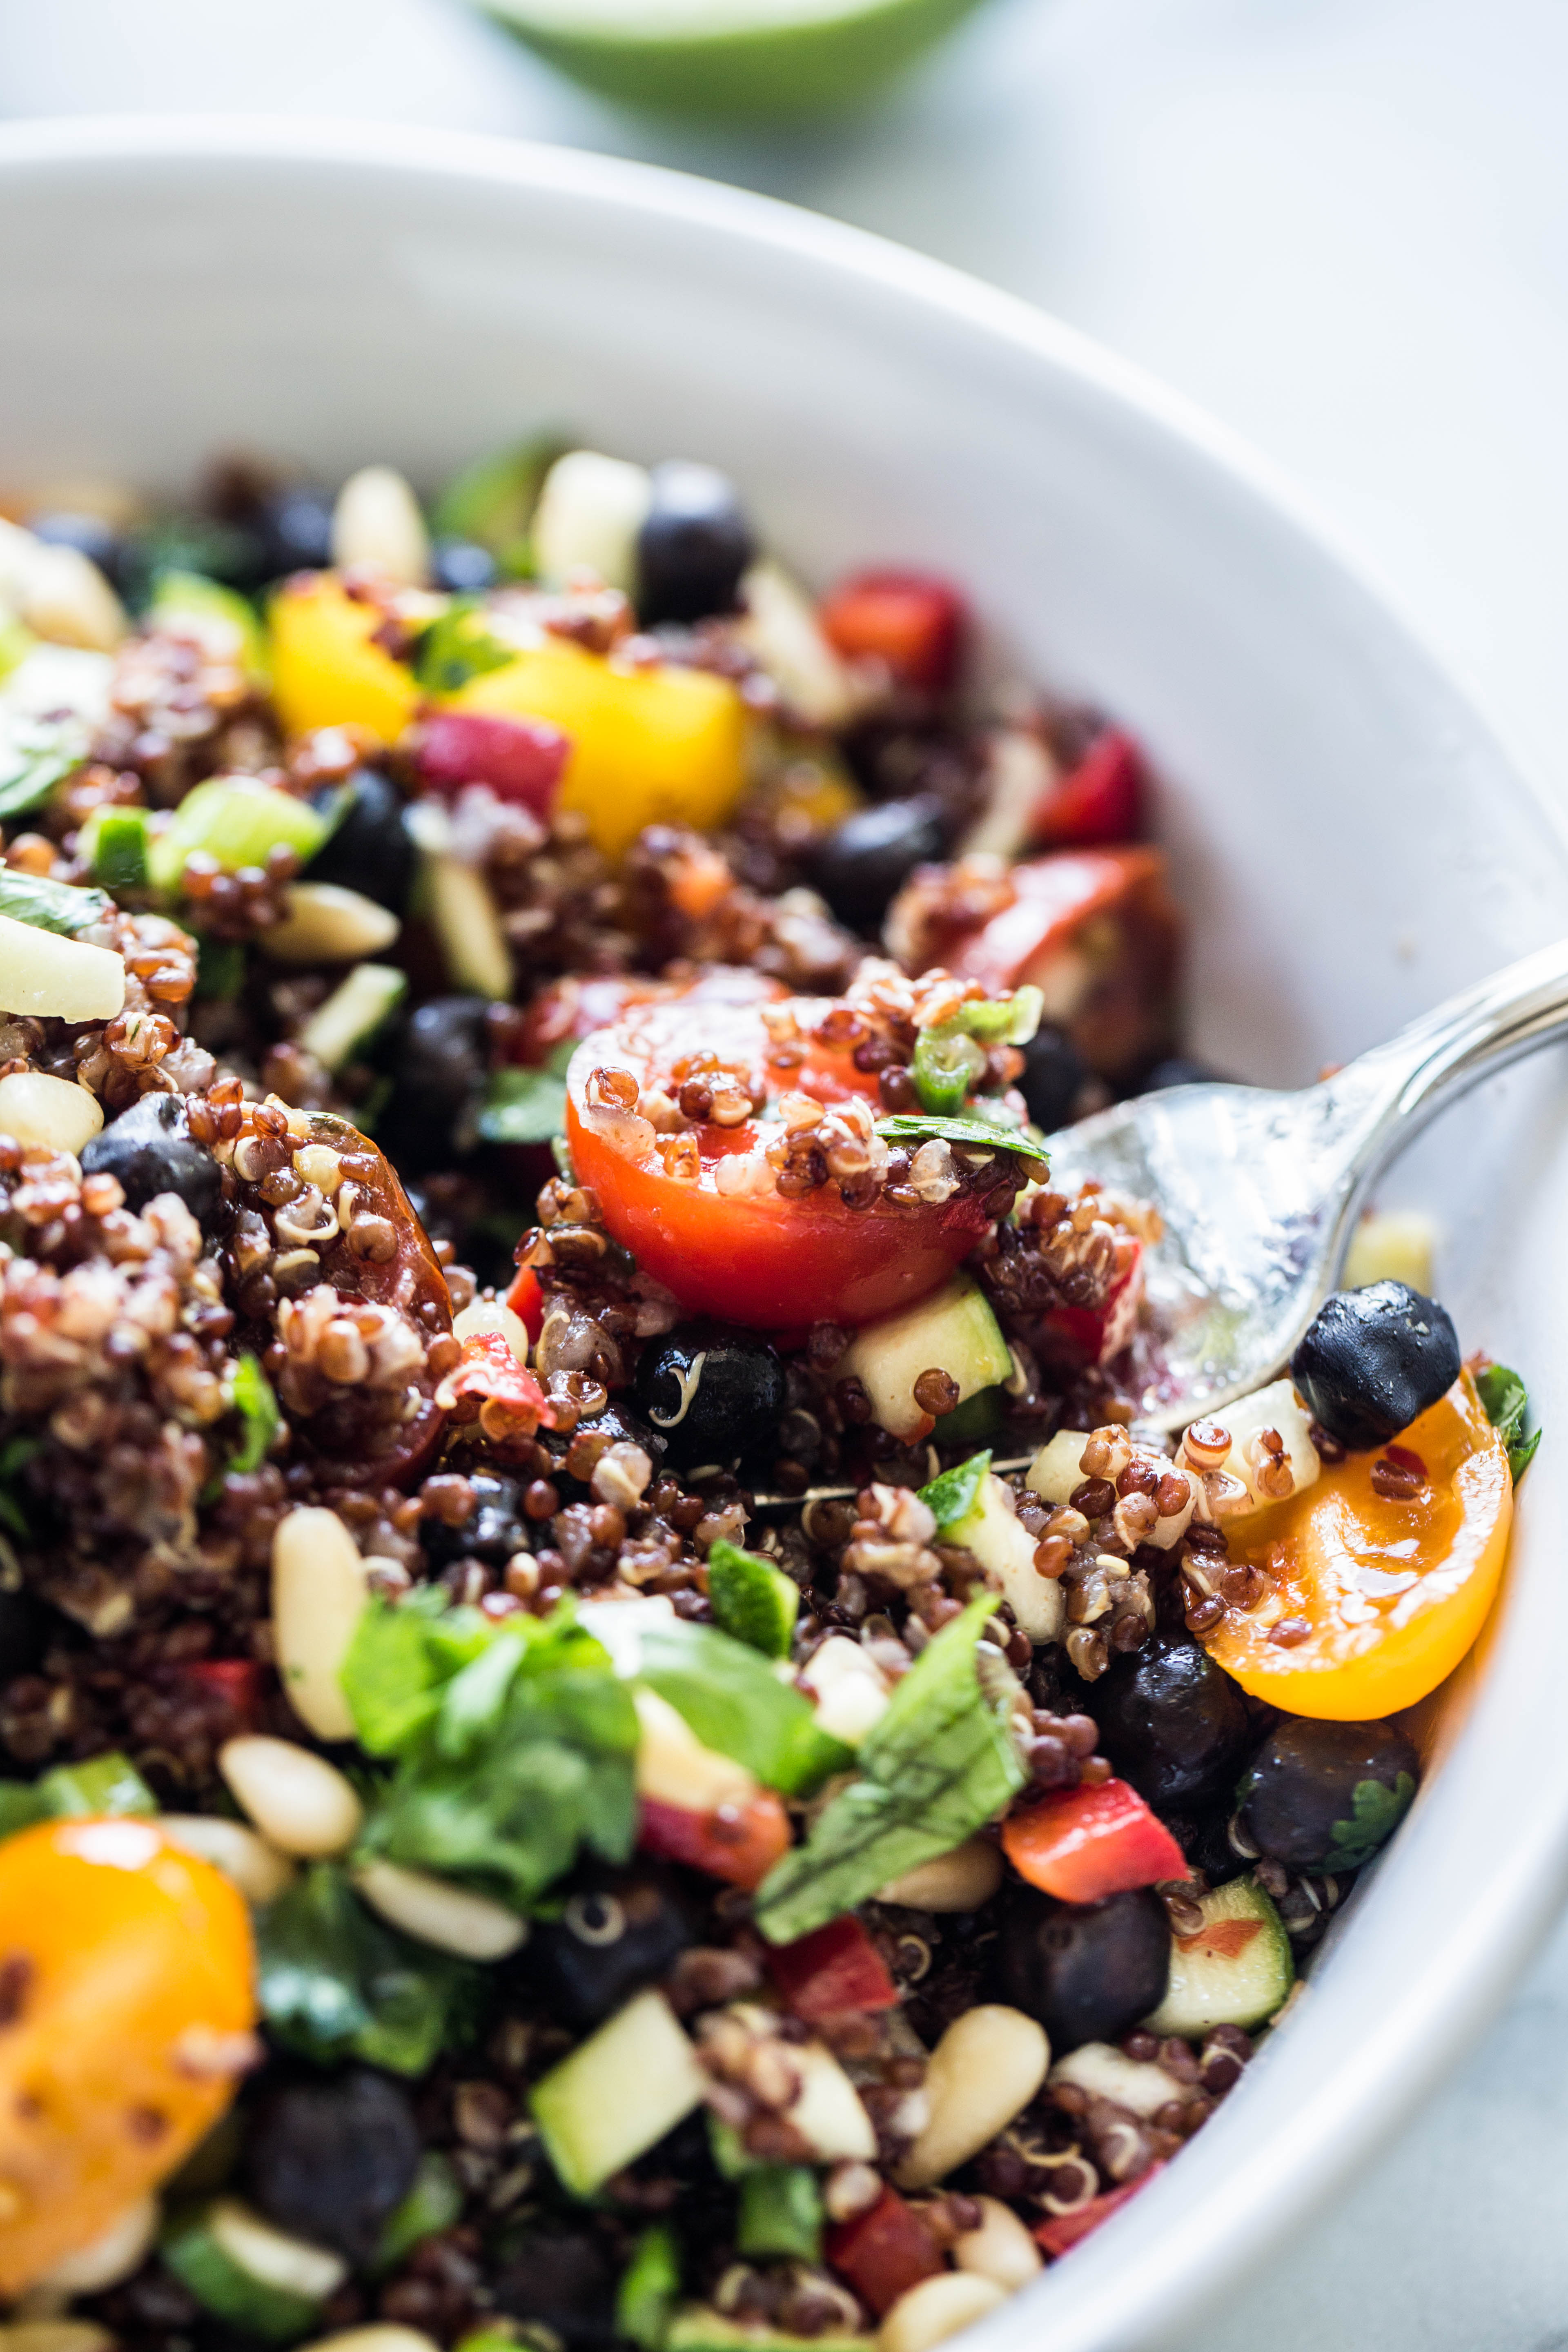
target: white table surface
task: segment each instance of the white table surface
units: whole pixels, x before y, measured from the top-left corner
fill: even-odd
[[[1560,0],[994,0],[911,84],[858,123],[750,139],[652,127],[575,94],[496,32],[441,0],[0,0],[0,114],[210,109],[348,114],[533,136],[672,163],[761,188],[903,239],[1039,301],[1195,396],[1295,474],[1339,531],[1465,675],[1519,756],[1568,793],[1568,12]],[[1558,2185],[1568,2144],[1568,1927],[1564,1927],[1482,2050],[1374,2168],[1203,2331],[1204,2352],[1563,2352],[1568,2346],[1568,2247]]]

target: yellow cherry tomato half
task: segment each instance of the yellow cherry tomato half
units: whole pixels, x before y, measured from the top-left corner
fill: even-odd
[[[268,614],[274,699],[283,725],[289,734],[331,726],[359,725],[384,743],[393,743],[412,721],[422,697],[409,668],[395,660],[374,639],[384,617],[375,605],[352,598],[335,574],[302,574],[284,585],[272,600]]]
[[[254,1962],[247,1911],[236,1888],[212,1866],[174,1845],[149,1820],[96,1819],[47,1822],[0,1842],[0,2297],[17,2294],[68,2254],[92,2242],[129,2207],[170,2173],[223,2113],[254,2053]]]
[[[1246,1690],[1295,1715],[1350,1721],[1381,1718],[1417,1702],[1447,1677],[1472,1646],[1493,1600],[1504,1564],[1512,1514],[1512,1488],[1507,1454],[1467,1373],[1394,1441],[1394,1463],[1415,1455],[1425,1476],[1408,1498],[1378,1465],[1388,1458],[1383,1450],[1350,1455],[1297,1497],[1249,1516],[1231,1531],[1231,1557],[1262,1569],[1268,1587],[1255,1609],[1231,1608],[1205,1641],[1211,1654]]]

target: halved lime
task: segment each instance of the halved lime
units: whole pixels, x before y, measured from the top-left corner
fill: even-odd
[[[482,0],[490,14],[542,56],[581,82],[614,99],[641,107],[710,116],[788,117],[849,106],[865,99],[968,14],[979,0]]]

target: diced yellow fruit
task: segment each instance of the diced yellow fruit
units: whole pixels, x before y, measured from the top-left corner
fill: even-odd
[[[381,621],[374,606],[352,600],[334,574],[320,572],[283,588],[272,602],[269,614],[274,698],[285,730],[291,734],[321,727],[352,724],[365,728],[384,743],[394,742],[412,720],[421,696],[410,671],[371,640]]]
[[[523,651],[507,667],[476,676],[447,700],[452,708],[550,721],[570,736],[574,747],[562,784],[559,806],[584,815],[595,844],[609,856],[620,856],[649,824],[671,823],[710,832],[726,822],[742,794],[747,717],[740,695],[730,682],[705,672],[666,665],[630,672],[562,639]]]
[[[1401,1281],[1426,1296],[1433,1290],[1433,1261],[1437,1231],[1432,1219],[1417,1211],[1392,1211],[1365,1216],[1352,1238],[1341,1279],[1341,1287],[1352,1290],[1385,1278]]]

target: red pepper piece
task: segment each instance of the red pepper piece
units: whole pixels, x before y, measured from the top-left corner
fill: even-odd
[[[224,1703],[236,1719],[248,1729],[254,1729],[259,1716],[262,1668],[254,1659],[197,1660],[186,1662],[179,1668],[179,1679],[196,1685]]]
[[[546,721],[471,712],[437,711],[424,719],[417,761],[423,782],[447,796],[471,782],[484,783],[502,801],[528,808],[540,816],[549,815],[571,749],[571,738]]]
[[[521,1363],[503,1332],[484,1330],[463,1339],[460,1362],[440,1385],[435,1402],[460,1425],[477,1419],[486,1436],[498,1444],[510,1438],[530,1437],[540,1425],[555,1426],[554,1412],[534,1375]]]
[[[1179,1844],[1131,1787],[1112,1778],[1100,1784],[1060,1790],[1015,1811],[1003,1827],[1002,1843],[1009,1861],[1026,1880],[1061,1900],[1085,1904],[1119,1892],[1187,1876],[1187,1865]]]
[[[953,683],[967,623],[965,603],[948,583],[927,575],[892,571],[870,571],[854,575],[827,595],[817,608],[818,622],[832,646],[847,659],[876,658],[884,664],[895,683],[932,693],[945,692]]]
[[[763,1790],[742,1806],[724,1806],[710,1813],[700,1813],[653,1800],[641,1800],[638,1843],[643,1851],[688,1865],[748,1890],[755,1887],[790,1847],[789,1820],[781,1800],[772,1791]]]
[[[538,1279],[531,1266],[520,1266],[507,1295],[505,1304],[523,1322],[531,1346],[538,1342],[544,1318],[543,1296]]]
[[[1113,844],[1132,840],[1140,829],[1142,812],[1142,784],[1139,752],[1131,739],[1116,730],[1107,730],[1096,738],[1080,761],[1047,792],[1035,812],[1034,829],[1037,839],[1053,847]]]
[[[879,2317],[886,2314],[906,2291],[945,2269],[942,2254],[927,2224],[893,2189],[885,2186],[878,2201],[861,2214],[828,2231],[826,2242],[826,2260]]]
[[[877,2011],[897,2005],[898,1990],[867,1929],[858,1918],[847,1915],[790,1944],[770,1948],[767,1957],[768,1970],[784,2002],[798,2017],[811,2023],[842,2012]]]
[[[1089,2235],[1163,2169],[1163,2162],[1156,2161],[1136,2179],[1114,2189],[1100,2194],[1073,2211],[1051,2217],[1033,2231],[1037,2242],[1053,2258],[1060,2256]]]

